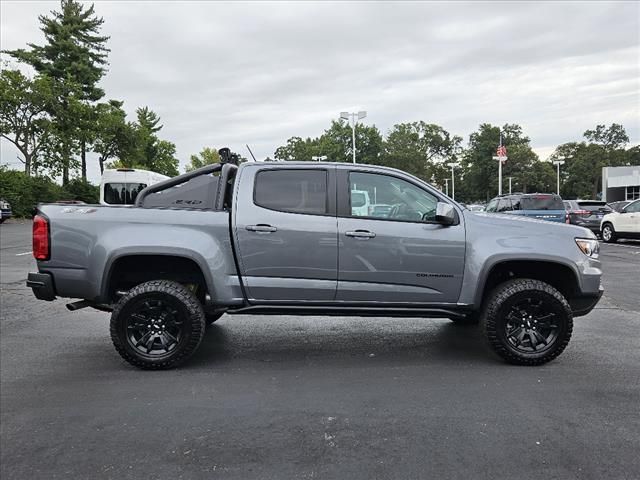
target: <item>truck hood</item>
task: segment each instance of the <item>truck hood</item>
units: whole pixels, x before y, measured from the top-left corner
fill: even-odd
[[[484,234],[499,236],[507,232],[519,231],[528,236],[545,236],[549,235],[559,237],[582,238],[596,238],[595,234],[589,229],[569,224],[554,222],[515,215],[510,215],[481,212],[472,212],[465,209],[464,213],[468,228],[475,228],[482,229]]]

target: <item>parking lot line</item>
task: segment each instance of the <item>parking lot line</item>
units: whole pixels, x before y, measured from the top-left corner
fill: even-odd
[[[32,253],[30,250],[29,252],[25,252],[17,254],[14,255],[16,256],[22,256],[32,254]]]

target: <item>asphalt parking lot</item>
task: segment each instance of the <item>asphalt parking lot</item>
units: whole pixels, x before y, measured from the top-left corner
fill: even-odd
[[[314,478],[363,479],[477,479],[640,479],[640,241],[601,246],[606,294],[594,312],[575,321],[574,335],[566,351],[555,361],[541,367],[511,367],[490,354],[476,328],[455,325],[444,319],[422,319],[226,316],[208,330],[200,350],[188,364],[172,371],[144,372],[123,362],[109,343],[108,315],[87,309],[72,313],[66,310],[64,301],[38,302],[24,285],[27,271],[35,269],[30,253],[30,222],[4,223],[0,228],[1,307],[0,326],[0,476],[3,480],[72,478],[155,479],[263,479]]]

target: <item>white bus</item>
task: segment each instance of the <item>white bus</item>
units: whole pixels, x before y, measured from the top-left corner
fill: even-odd
[[[122,169],[108,169],[103,172],[100,185],[100,204],[107,205],[133,205],[139,192],[148,186],[169,179],[170,177],[146,170],[121,168]]]

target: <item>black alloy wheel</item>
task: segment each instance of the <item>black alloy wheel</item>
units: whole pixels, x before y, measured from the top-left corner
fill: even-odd
[[[566,299],[557,289],[542,281],[530,279],[516,279],[505,282],[494,289],[487,303],[482,321],[484,331],[490,346],[496,353],[510,363],[521,365],[540,365],[552,360],[562,353],[568,344],[571,337],[573,326],[573,317],[571,309]]]
[[[150,298],[141,298],[132,306],[132,310],[127,319],[127,340],[132,348],[136,348],[143,354],[151,356],[162,356],[176,348],[183,336],[182,329],[184,322],[179,311],[181,307],[172,303],[168,299]]]
[[[512,305],[506,316],[506,322],[504,322],[504,333],[509,344],[518,351],[524,353],[540,353],[553,347],[553,343],[557,340],[560,327],[554,320],[558,314],[542,299],[532,295],[525,298]]]
[[[115,306],[111,319],[110,330],[113,343],[119,354],[129,363],[144,369],[165,369],[173,367],[189,358],[200,345],[205,329],[205,318],[201,303],[189,289],[176,282],[165,280],[155,280],[138,285],[126,293]]]

